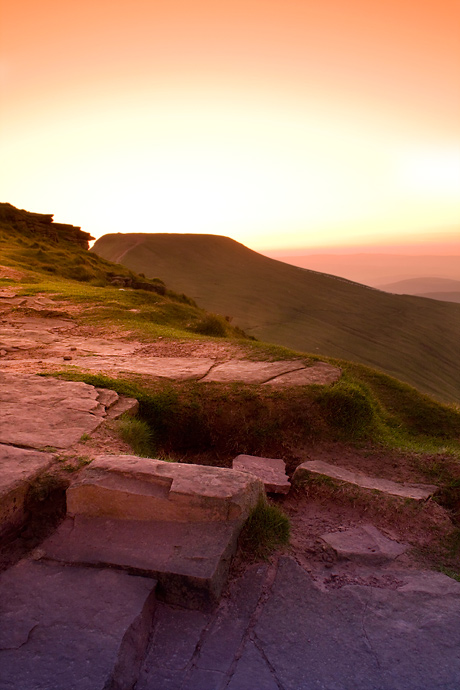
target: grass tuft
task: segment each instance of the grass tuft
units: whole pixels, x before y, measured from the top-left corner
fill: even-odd
[[[289,519],[285,513],[277,506],[269,503],[265,497],[261,497],[245,524],[240,536],[239,544],[243,554],[246,558],[259,559],[265,559],[278,547],[288,544],[290,535],[290,524]]]
[[[120,418],[118,425],[118,429],[121,439],[129,444],[136,455],[143,457],[150,457],[153,450],[153,435],[151,427],[144,420],[127,415]]]
[[[193,326],[189,329],[198,334],[214,337],[226,337],[228,334],[228,328],[225,319],[216,314],[208,313]]]

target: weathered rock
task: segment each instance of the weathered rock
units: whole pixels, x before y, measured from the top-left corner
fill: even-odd
[[[303,370],[305,366],[302,361],[298,360],[269,362],[244,360],[230,360],[214,367],[203,379],[203,381],[223,382],[240,381],[246,383],[253,383],[258,384],[266,382],[275,377],[297,370]]]
[[[374,565],[382,564],[390,560],[393,560],[402,554],[407,550],[407,546],[387,538],[374,526],[369,524],[339,532],[325,534],[321,537],[327,544],[333,548],[339,558],[357,561]]]
[[[99,400],[99,394],[95,387],[79,382],[70,382],[30,375],[7,374],[0,371],[0,402],[2,406],[2,417],[0,421],[0,443],[40,449],[55,448],[68,448],[77,442],[84,433],[91,433],[101,424],[106,414],[105,407]]]
[[[288,493],[291,485],[288,477],[285,472],[285,462],[281,459],[266,458],[247,455],[238,455],[233,461],[232,465],[233,469],[251,474],[258,478],[263,482],[266,492],[271,493],[280,493],[284,494]]]
[[[161,520],[143,521],[89,517],[78,515],[74,518],[67,518],[58,529],[42,546],[39,552],[44,558],[66,563],[121,568],[130,572],[155,577],[158,581],[158,596],[163,600],[189,608],[206,608],[214,605],[218,599],[227,576],[231,559],[236,550],[237,540],[241,527],[240,521],[204,522],[173,522]]]
[[[428,499],[438,488],[434,485],[399,483],[384,479],[371,477],[365,475],[357,471],[351,470],[320,461],[308,461],[298,466],[293,477],[293,484],[307,479],[313,475],[323,475],[336,480],[352,484],[367,489],[375,490],[390,495],[421,501]]]
[[[69,567],[24,561],[0,575],[0,689],[5,690],[101,690],[105,688],[132,688],[137,678],[141,661],[147,646],[155,602],[155,581],[145,577],[135,577],[119,571]]]
[[[56,456],[52,454],[13,447],[8,445],[0,444],[0,537],[17,530],[26,520],[25,505],[26,497],[31,485],[36,478],[50,467]]]
[[[118,394],[114,391],[110,389],[102,388],[96,388],[98,395],[98,400],[106,409],[106,411],[114,405],[119,399]]]
[[[67,491],[68,515],[101,516],[129,520],[158,520],[188,522],[237,520],[245,521],[263,489],[260,481],[246,474],[229,469],[167,462],[124,455],[97,456]]]
[[[309,385],[315,384],[320,385],[324,385],[333,383],[340,379],[342,372],[340,368],[324,362],[316,362],[311,366],[287,373],[279,376],[265,383],[264,385],[283,387]]]
[[[117,419],[123,415],[134,416],[138,413],[139,409],[139,403],[137,399],[123,396],[120,396],[116,403],[109,408],[107,412],[107,419]]]

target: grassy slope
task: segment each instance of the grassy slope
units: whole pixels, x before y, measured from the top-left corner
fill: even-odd
[[[164,279],[173,289],[187,293],[202,306],[215,312],[234,317],[239,326],[258,338],[299,350],[359,362],[384,371],[443,401],[460,401],[460,369],[458,365],[460,334],[460,305],[407,296],[392,295],[335,277],[299,268],[267,258],[228,238],[210,235],[128,234],[105,235],[96,243],[92,250],[107,259],[120,262],[134,270]]]
[[[158,336],[180,338],[195,337],[200,334],[241,339],[244,334],[221,318],[209,314],[184,295],[168,290],[162,281],[157,279],[150,280],[139,276],[123,266],[114,264],[71,243],[63,241],[51,243],[31,233],[13,227],[6,222],[0,221],[0,265],[9,266],[24,274],[19,283],[6,279],[0,279],[0,287],[13,284],[17,294],[29,295],[41,292],[53,293],[57,298],[85,305],[84,314],[79,318],[87,323],[114,325],[129,330],[138,337],[150,338]],[[123,277],[143,286],[147,289],[124,289],[110,283],[114,275]]]

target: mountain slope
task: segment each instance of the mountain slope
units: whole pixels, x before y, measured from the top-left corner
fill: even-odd
[[[379,286],[379,289],[396,294],[416,295],[439,300],[454,302],[460,302],[460,281],[446,278],[433,277],[419,278],[413,278]]]
[[[132,270],[165,280],[174,290],[187,293],[206,309],[233,317],[239,326],[258,338],[300,350],[359,362],[384,371],[444,401],[460,401],[460,371],[458,364],[460,333],[460,305],[429,300],[417,297],[393,295],[336,277],[299,268],[265,257],[226,237],[209,235],[149,234],[107,234],[96,242],[92,250],[106,259],[124,264]]]

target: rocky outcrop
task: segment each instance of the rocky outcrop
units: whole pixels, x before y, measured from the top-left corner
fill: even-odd
[[[52,214],[44,214],[34,213],[19,209],[8,203],[0,203],[0,223],[6,223],[11,227],[24,234],[41,239],[45,239],[47,242],[58,243],[62,241],[75,244],[84,249],[88,249],[90,241],[94,239],[89,233],[82,231],[80,227],[74,226],[69,224],[55,223]]]

